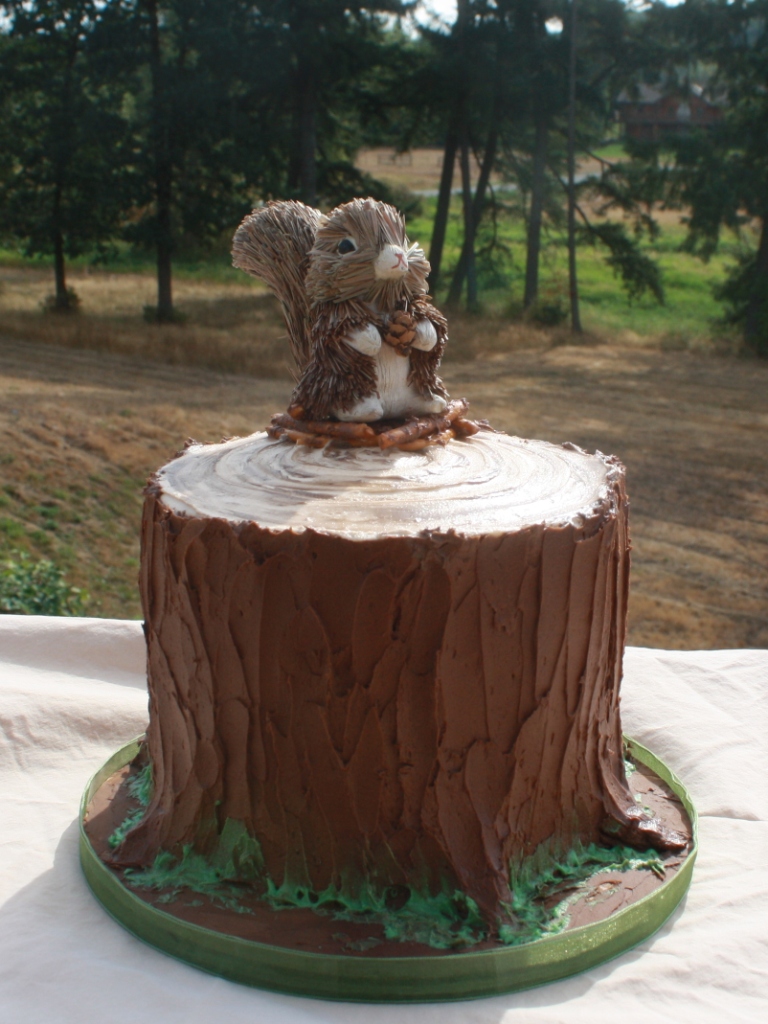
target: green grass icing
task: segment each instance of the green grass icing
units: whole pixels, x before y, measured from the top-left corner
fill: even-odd
[[[302,907],[344,921],[382,926],[386,939],[422,943],[438,949],[473,946],[487,937],[487,928],[474,901],[458,891],[447,888],[437,894],[423,893],[403,885],[379,889],[364,883],[352,895],[333,885],[318,893],[306,887],[288,884],[277,886],[264,874],[264,862],[258,842],[248,835],[242,823],[227,820],[214,855],[205,858],[187,845],[180,858],[162,851],[150,868],[140,871],[126,870],[126,882],[134,888],[162,891],[161,902],[172,903],[185,892],[206,896],[214,903],[240,913],[252,912],[243,903],[243,885],[258,883],[266,889],[261,897],[276,911]],[[507,908],[509,920],[499,926],[499,940],[506,945],[518,945],[563,931],[569,924],[569,906],[583,894],[583,883],[599,871],[649,870],[663,877],[664,865],[655,851],[639,852],[626,846],[602,847],[592,844],[586,847],[577,845],[559,859],[543,854],[532,858],[512,876],[513,901]]]
[[[147,807],[152,797],[154,784],[153,779],[152,765],[148,763],[135,775],[129,779],[128,786],[128,790],[131,796],[139,802],[143,809]]]
[[[602,847],[595,844],[585,846],[577,844],[561,857],[535,856],[511,876],[513,899],[509,909],[516,923],[500,925],[499,938],[507,945],[517,945],[565,930],[569,923],[569,908],[583,893],[583,883],[597,872],[608,871],[649,870],[664,878],[664,866],[656,850],[641,852],[625,846]]]
[[[125,871],[125,880],[132,888],[161,891],[160,902],[172,903],[183,895],[206,896],[215,904],[242,914],[252,912],[242,900],[246,894],[250,902],[256,893],[276,911],[303,908],[343,921],[381,926],[388,940],[422,943],[438,949],[473,946],[487,938],[488,929],[474,900],[448,885],[436,894],[402,885],[379,887],[367,882],[355,888],[331,886],[321,891],[285,882],[277,887],[267,875],[261,846],[240,821],[227,819],[212,852],[205,856],[186,845],[180,857],[162,850],[148,869]],[[570,906],[584,893],[586,880],[601,871],[649,870],[664,878],[664,866],[656,851],[640,852],[622,844],[609,847],[577,844],[560,857],[543,848],[509,874],[512,897],[499,928],[499,940],[506,945],[518,945],[561,932],[568,927]],[[115,849],[144,814],[153,794],[152,765],[147,765],[127,782],[129,793],[138,804],[108,838],[109,845]],[[630,761],[626,770],[635,769]],[[187,904],[200,905],[199,899]]]
[[[268,879],[265,898],[275,910],[300,906],[333,916],[334,920],[381,925],[387,939],[422,943],[440,949],[471,945],[483,940],[487,934],[487,928],[474,901],[460,892],[446,888],[436,895],[424,894],[405,886],[395,886],[379,889],[365,883],[351,896],[332,886],[319,893],[303,888],[284,884],[278,888]]]
[[[153,783],[152,766],[148,763],[137,773],[129,778],[127,785],[129,795],[139,803],[139,807],[131,811],[121,823],[108,838],[108,845],[113,849],[117,848],[122,842],[127,834],[142,818],[151,799],[153,791]]]
[[[264,873],[264,861],[258,841],[250,836],[242,823],[231,819],[227,819],[214,852],[207,857],[195,852],[191,846],[184,846],[181,858],[162,850],[149,868],[142,870],[126,869],[126,882],[134,888],[150,890],[166,890],[160,898],[161,902],[170,903],[177,899],[184,890],[207,896],[215,903],[240,913],[250,912],[241,900],[242,885],[261,881]]]
[[[185,846],[180,858],[162,850],[148,869],[137,871],[127,869],[125,873],[126,882],[134,888],[149,890],[164,890],[158,902],[169,903],[176,901],[185,890],[209,897],[214,903],[239,913],[247,913],[248,909],[241,902],[237,888],[229,882],[225,871],[194,851],[191,846]],[[193,901],[192,905],[200,905]]]
[[[123,841],[128,832],[140,821],[144,814],[145,809],[141,807],[130,813],[108,838],[107,842],[112,849],[116,849]]]

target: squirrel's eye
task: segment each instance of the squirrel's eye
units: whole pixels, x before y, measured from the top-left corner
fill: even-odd
[[[343,255],[355,251],[357,247],[352,239],[344,238],[338,245],[338,252]]]

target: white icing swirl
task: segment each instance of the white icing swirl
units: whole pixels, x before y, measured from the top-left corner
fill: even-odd
[[[384,536],[415,536],[425,531],[444,533],[450,530],[469,536],[515,531],[533,524],[580,523],[605,501],[612,466],[604,457],[565,447],[488,432],[444,446],[431,446],[418,452],[334,447],[316,449],[273,440],[263,432],[213,445],[194,444],[156,474],[163,504],[171,510],[191,516],[255,522],[268,529],[300,531],[307,528],[352,539],[373,539]]]

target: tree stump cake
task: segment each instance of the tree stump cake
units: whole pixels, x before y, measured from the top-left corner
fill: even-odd
[[[338,892],[353,900],[362,890],[390,894],[392,900],[457,892],[473,903],[492,937],[509,920],[514,872],[542,850],[557,853],[610,836],[640,847],[681,847],[686,839],[640,809],[625,780],[619,706],[629,567],[628,509],[622,465],[612,458],[484,430],[469,439],[413,452],[329,446],[321,449],[273,440],[263,433],[212,445],[191,444],[151,480],[143,515],[141,585],[148,650],[150,720],[145,751],[153,770],[153,793],[145,812],[112,853],[113,865],[145,868],[163,851],[212,853],[232,822],[258,849],[258,881],[273,891]]]
[[[270,202],[246,217],[233,238],[234,265],[265,280],[282,305],[297,381],[287,412],[274,415],[267,431],[209,446],[192,443],[149,482],[143,514],[141,584],[147,642],[150,719],[146,740],[120,749],[89,784],[82,807],[81,860],[92,891],[126,927],[159,948],[217,974],[279,990],[334,998],[401,999],[463,998],[541,983],[592,966],[636,943],[659,927],[686,891],[695,855],[693,808],[682,787],[652,753],[631,743],[632,790],[627,781],[618,704],[630,563],[624,470],[614,458],[499,434],[467,417],[466,401],[452,401],[437,373],[447,337],[447,321],[427,294],[428,263],[395,209],[372,199],[353,199],[326,215],[294,201]]]

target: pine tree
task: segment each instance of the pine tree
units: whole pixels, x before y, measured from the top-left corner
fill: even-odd
[[[204,244],[234,222],[243,205],[244,183],[237,167],[233,126],[234,97],[237,91],[236,63],[228,61],[228,53],[236,51],[243,10],[238,0],[115,0],[108,6],[110,39],[103,52],[113,60],[113,75],[122,80],[130,100],[126,114],[135,148],[130,167],[132,214],[127,223],[126,237],[155,250],[157,266],[157,306],[147,311],[157,322],[176,319],[172,291],[172,262],[188,243]]]
[[[680,49],[708,63],[711,71],[708,84],[710,96],[722,106],[723,118],[714,128],[682,137],[674,146],[675,170],[671,177],[672,199],[689,211],[687,248],[706,259],[717,248],[723,227],[732,229],[748,244],[750,233],[758,239],[754,248],[748,246],[717,294],[728,306],[728,319],[742,328],[745,345],[760,355],[768,357],[768,0],[690,0],[673,11],[656,11],[656,21],[678,46],[672,48],[672,62],[679,58]]]
[[[126,142],[125,124],[120,114],[121,96],[99,74],[96,52],[104,8],[97,0],[12,0],[0,5],[0,12],[5,20],[0,77],[0,108],[2,112],[2,162],[0,166],[0,232],[21,243],[27,255],[53,256],[55,291],[52,308],[59,311],[73,310],[78,300],[66,282],[66,259],[106,242],[114,232],[121,212],[123,159]]]
[[[377,108],[384,98],[375,96],[374,83],[378,69],[387,61],[398,61],[397,49],[388,40],[387,17],[403,13],[403,0],[264,0],[252,6],[253,16],[276,58],[275,81],[278,87],[271,91],[274,133],[281,138],[282,153],[287,159],[284,195],[296,197],[310,205],[340,199],[346,189],[363,183],[355,172],[352,161],[363,117],[378,116]]]

